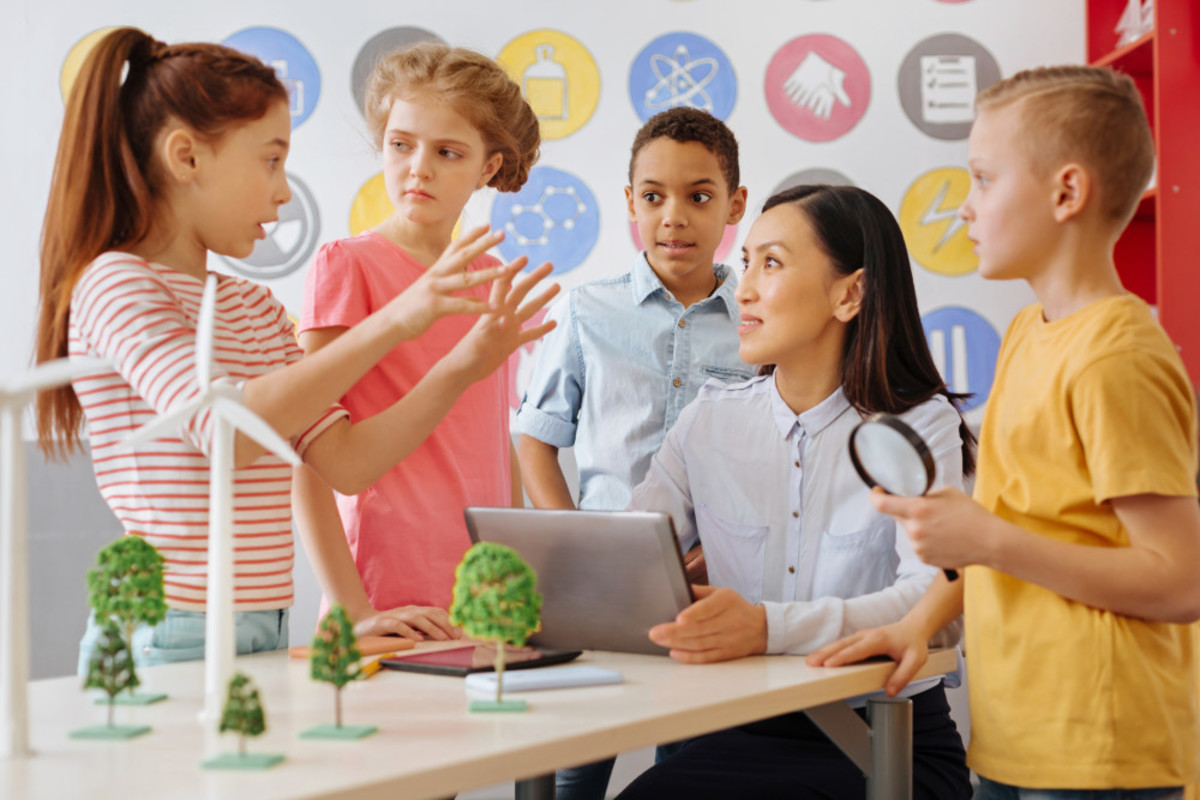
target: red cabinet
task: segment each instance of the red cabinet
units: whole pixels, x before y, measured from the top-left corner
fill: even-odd
[[[1155,30],[1118,49],[1115,28],[1127,5],[1127,0],[1087,0],[1087,59],[1092,65],[1106,65],[1130,75],[1140,88],[1154,135],[1158,163],[1156,184],[1144,196],[1136,216],[1116,246],[1116,265],[1126,287],[1158,307],[1159,320],[1178,348],[1194,384],[1200,384],[1200,3],[1195,0],[1155,0]]]

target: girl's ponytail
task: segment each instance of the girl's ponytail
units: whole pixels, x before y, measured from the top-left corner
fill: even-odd
[[[216,138],[229,126],[263,117],[273,102],[287,102],[287,93],[273,71],[255,58],[220,45],[201,43],[168,46],[139,29],[126,27],[112,31],[95,45],[82,65],[67,100],[42,232],[40,259],[40,304],[35,355],[37,364],[68,355],[69,310],[71,295],[81,273],[102,252],[133,247],[149,234],[161,189],[155,170],[152,147],[160,131],[171,120],[189,126],[198,136]],[[83,413],[70,386],[39,392],[37,403],[38,444],[47,457],[64,457],[74,450]]]
[[[40,306],[35,359],[39,363],[68,355],[68,315],[71,293],[79,274],[97,255],[114,246],[142,238],[148,229],[150,192],[131,151],[121,107],[121,89],[128,72],[144,65],[157,42],[141,30],[123,27],[100,40],[88,55],[67,98],[41,238]],[[37,400],[39,444],[47,456],[64,456],[73,449],[73,441],[55,440],[54,431],[77,432],[82,414],[70,386],[41,392]]]

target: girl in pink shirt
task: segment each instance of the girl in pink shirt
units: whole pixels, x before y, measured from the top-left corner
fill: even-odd
[[[395,402],[412,410],[407,427],[411,448],[407,457],[364,491],[335,498],[313,471],[302,468],[293,489],[297,523],[329,602],[346,606],[360,634],[397,633],[408,637],[443,639],[460,635],[447,615],[456,566],[470,543],[462,514],[463,506],[524,504],[508,427],[508,370],[503,366],[484,377],[470,367],[493,333],[469,319],[444,318],[420,337],[395,348],[341,398],[352,419],[367,418]],[[496,62],[472,51],[422,43],[384,57],[372,76],[366,105],[369,129],[383,152],[385,186],[396,211],[374,229],[324,246],[310,268],[300,326],[302,348],[311,356],[420,279],[451,243],[452,232],[473,191],[488,186],[515,192],[524,184],[540,145],[539,122],[514,83]],[[468,269],[488,269],[498,261],[483,254]]]

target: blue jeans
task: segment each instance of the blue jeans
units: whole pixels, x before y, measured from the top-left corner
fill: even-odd
[[[205,613],[169,609],[164,620],[155,626],[140,625],[133,631],[131,647],[136,668],[203,659],[205,647]],[[286,648],[288,643],[288,609],[236,612],[236,648],[239,655],[268,651]],[[102,630],[91,614],[81,643],[77,671],[81,677],[87,676],[88,661]]]
[[[1062,789],[1033,789],[1016,787],[989,780],[980,775],[980,784],[974,795],[974,800],[1183,800],[1183,786],[1134,789],[1084,790]]]

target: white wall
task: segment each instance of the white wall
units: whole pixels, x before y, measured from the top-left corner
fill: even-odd
[[[214,0],[204,3],[138,2],[131,0],[12,0],[0,17],[0,165],[0,230],[8,247],[5,288],[0,297],[0,377],[20,371],[29,361],[37,303],[37,246],[62,111],[60,84],[65,59],[81,38],[98,29],[123,24],[139,25],[164,41],[221,40],[252,26],[279,27],[300,41],[316,62],[321,86],[315,101],[311,80],[305,87],[310,116],[295,129],[287,170],[311,189],[321,221],[312,233],[319,242],[348,235],[352,205],[361,187],[381,169],[353,98],[352,71],[362,46],[383,30],[404,26],[424,28],[452,44],[519,59],[541,41],[558,40],[574,105],[564,125],[579,128],[569,136],[545,140],[540,164],[572,173],[594,196],[599,216],[598,242],[578,267],[557,276],[565,287],[625,269],[635,253],[625,216],[623,196],[629,145],[641,121],[631,100],[630,75],[645,80],[634,64],[642,49],[662,35],[683,30],[704,37],[722,51],[735,77],[736,99],[726,119],[741,141],[743,177],[754,209],[785,177],[806,169],[834,169],[881,197],[901,217],[914,252],[929,253],[953,224],[936,213],[956,206],[957,174],[927,176],[931,170],[964,166],[966,125],[925,124],[925,133],[904,114],[901,94],[917,101],[918,74],[901,69],[909,52],[929,37],[949,33],[973,39],[977,79],[986,78],[986,50],[1002,76],[1038,64],[1081,61],[1084,54],[1084,0],[682,0],[613,0],[587,4],[557,0],[418,2]],[[38,675],[72,672],[75,644],[83,619],[82,569],[115,524],[90,491],[84,460],[50,471],[33,458],[31,483],[38,485],[32,517],[33,598],[38,620],[60,620],[35,631]],[[870,98],[861,117],[844,135],[822,143],[804,140],[785,130],[768,109],[767,93],[779,94],[780,78],[768,85],[771,60],[787,42],[810,33],[835,35],[857,51],[869,73]],[[998,335],[1031,296],[1022,284],[985,284],[975,273],[960,230],[935,250],[937,272],[913,261],[922,312],[956,305],[982,316]],[[935,343],[946,363],[960,368],[947,376],[961,389],[966,364],[974,391],[986,384],[988,344],[951,325]],[[312,629],[317,589],[302,555],[298,563],[293,629],[299,638]],[[861,106],[862,85],[847,77],[848,108],[834,100],[829,120],[807,119],[807,129],[820,133]],[[304,262],[292,273],[266,282],[295,314],[302,299]],[[589,98],[583,85],[591,64],[599,77],[594,112],[581,126],[577,106]],[[489,221],[495,194],[485,191],[468,206],[468,222]],[[58,502],[89,511],[95,523],[53,513]],[[563,33],[580,43],[585,53],[576,59],[562,45]],[[931,205],[947,179],[952,190],[940,207]],[[730,262],[755,214],[741,223]],[[682,78],[703,78],[703,65],[695,64]],[[730,98],[712,81],[715,102]],[[214,257],[209,267],[230,272],[230,267]],[[952,51],[935,44],[925,55]],[[534,354],[525,353],[521,379]],[[546,28],[559,33],[525,36]]]

